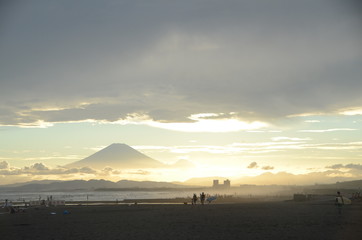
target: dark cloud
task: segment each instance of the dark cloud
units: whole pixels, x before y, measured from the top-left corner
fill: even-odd
[[[257,162],[251,162],[247,167],[247,168],[252,169],[254,169],[259,168],[259,164],[258,166]],[[261,169],[264,170],[272,170],[275,168],[272,166],[262,166]]]
[[[265,170],[272,170],[275,168],[272,166],[263,166],[262,169]]]
[[[258,168],[258,164],[255,162],[253,162],[249,164],[247,168],[251,169],[256,168]]]
[[[362,170],[362,165],[360,164],[355,164],[352,163],[348,164],[337,164],[329,166],[325,167],[327,168],[334,169],[343,169],[358,170]]]
[[[361,67],[362,59],[360,19],[355,6],[357,1],[288,1],[284,0],[270,1],[153,1],[51,1],[41,0],[34,3],[27,2],[2,4],[0,22],[0,125],[30,124],[42,120],[51,122],[66,121],[78,121],[88,119],[114,121],[133,113],[147,114],[156,121],[191,121],[186,118],[192,114],[205,112],[222,113],[237,112],[237,116],[246,119],[259,119],[268,121],[288,115],[314,111],[333,111],[337,108],[359,106],[362,101]]]

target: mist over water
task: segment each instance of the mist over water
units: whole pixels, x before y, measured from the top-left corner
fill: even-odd
[[[9,192],[1,193],[0,197],[0,201],[4,201],[6,198],[10,201],[29,201],[43,199],[47,199],[48,196],[52,196],[54,200],[77,201],[120,201],[126,199],[155,199],[160,198],[164,199],[168,198],[187,197],[191,197],[194,192],[190,191],[162,191],[158,192],[138,191],[84,191],[80,192]]]
[[[187,189],[183,190],[179,189],[167,190],[156,190],[142,191],[138,190],[132,191],[56,191],[2,191],[0,194],[0,203],[6,199],[16,202],[40,200],[39,198],[43,200],[50,196],[55,200],[63,200],[67,202],[80,201],[120,201],[130,199],[159,199],[190,198],[195,194],[199,197],[202,191],[208,196],[214,196],[216,195],[246,198],[259,197],[292,196],[295,191],[301,191],[301,189],[296,190],[292,187],[280,186],[256,186],[252,187],[241,187],[226,189],[203,188]]]

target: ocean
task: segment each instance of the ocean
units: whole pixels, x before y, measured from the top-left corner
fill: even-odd
[[[199,194],[198,192],[186,191],[86,191],[52,192],[0,192],[0,202],[4,202],[6,198],[10,202],[29,202],[27,201],[45,200],[52,195],[52,200],[63,200],[67,202],[78,201],[121,201],[127,199],[157,199],[180,198],[191,197],[194,193]]]

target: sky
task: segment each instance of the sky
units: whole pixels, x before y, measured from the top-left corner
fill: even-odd
[[[182,181],[195,177],[221,176],[233,179],[263,176],[261,183],[268,184],[274,176],[284,176],[280,182],[290,182],[291,175],[304,180],[292,183],[321,183],[362,178],[362,5],[359,1],[315,0],[296,1],[284,0],[239,0],[180,0],[109,0],[105,1],[87,0],[37,0],[31,1],[17,0],[0,2],[0,185],[24,181],[48,179],[85,179],[100,178],[114,180],[127,179],[165,181]],[[105,166],[105,170],[83,169],[65,169],[64,165],[84,158],[113,143],[124,143],[161,162],[171,164],[184,159],[193,164],[194,168],[155,171],[111,169]]]

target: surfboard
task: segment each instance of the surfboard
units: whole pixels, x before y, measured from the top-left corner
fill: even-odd
[[[336,201],[338,204],[347,205],[351,204],[351,200],[348,198],[343,196],[341,197],[336,197]]]
[[[343,197],[343,201],[345,205],[347,205],[351,204],[351,200],[348,198],[343,196],[342,199]]]

